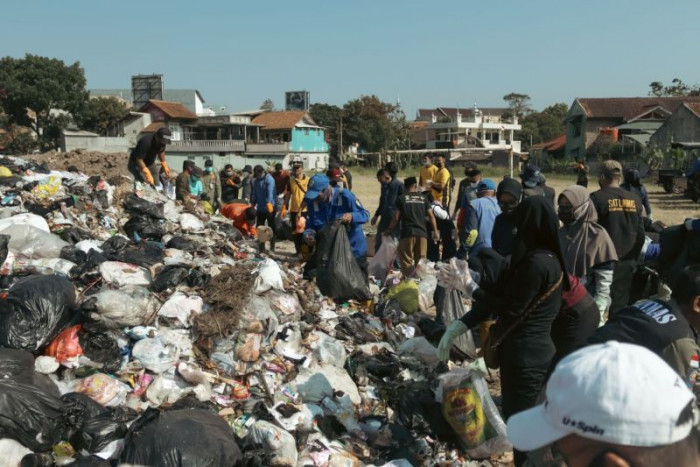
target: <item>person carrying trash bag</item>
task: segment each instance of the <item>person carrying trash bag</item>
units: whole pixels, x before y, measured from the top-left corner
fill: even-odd
[[[516,209],[514,221],[518,231],[515,249],[499,293],[486,292],[472,279],[466,262],[456,259],[442,266],[438,275],[439,284],[449,289],[456,289],[474,300],[474,307],[460,319],[450,323],[439,344],[438,353],[442,360],[447,360],[453,342],[457,337],[480,324],[493,314],[499,319],[489,328],[488,335],[481,343],[487,365],[500,368],[502,391],[502,406],[504,419],[535,405],[555,354],[555,347],[550,334],[553,322],[559,313],[562,302],[562,292],[570,288],[558,236],[558,220],[551,204],[543,195],[525,199]],[[515,466],[523,465],[526,459],[525,453],[515,451]]]
[[[318,244],[317,234],[327,225],[337,220],[346,226],[352,252],[359,267],[366,280],[368,276],[367,249],[367,242],[361,225],[369,221],[369,213],[351,191],[331,186],[329,178],[323,174],[316,174],[308,181],[308,187],[304,200],[308,210],[306,225],[306,229],[303,234],[303,242],[309,246],[314,246]],[[304,274],[305,278],[314,277],[314,272],[317,265],[314,256],[306,265]]]

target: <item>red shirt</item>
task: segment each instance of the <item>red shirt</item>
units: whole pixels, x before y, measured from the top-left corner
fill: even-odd
[[[287,188],[290,178],[290,172],[286,170],[282,170],[279,174],[275,172],[271,174],[275,182],[276,194],[279,195],[286,193]]]

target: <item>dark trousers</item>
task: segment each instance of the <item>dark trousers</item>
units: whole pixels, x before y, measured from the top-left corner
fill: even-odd
[[[549,366],[549,361],[541,365],[524,367],[513,364],[509,359],[509,355],[505,354],[501,347],[501,365],[500,369],[503,417],[506,422],[512,415],[535,406],[545,383]],[[516,466],[521,466],[528,459],[525,452],[514,450],[514,460]],[[511,354],[510,359],[514,359]]]
[[[584,345],[586,340],[597,330],[600,319],[599,310],[592,297],[587,293],[581,301],[570,308],[566,308],[561,310],[552,324],[551,337],[557,350],[552,362],[550,369],[550,373],[560,360]]]
[[[611,304],[609,310],[610,317],[615,313],[629,304],[630,300],[633,277],[637,267],[637,263],[636,259],[625,259],[617,262],[613,272],[613,279],[610,292],[611,300]]]

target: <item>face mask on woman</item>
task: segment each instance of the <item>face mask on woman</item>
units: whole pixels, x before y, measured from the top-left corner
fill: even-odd
[[[558,209],[558,217],[561,222],[566,225],[573,223],[575,220],[573,207],[566,207],[564,208],[560,206]]]
[[[206,167],[205,170],[205,172],[209,174],[213,172],[213,167]]]

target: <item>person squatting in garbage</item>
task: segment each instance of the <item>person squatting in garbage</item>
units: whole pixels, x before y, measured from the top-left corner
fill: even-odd
[[[356,198],[353,193],[349,190],[331,186],[329,178],[322,174],[316,174],[310,178],[304,200],[308,210],[306,226],[303,236],[303,240],[307,245],[312,246],[316,244],[316,235],[325,225],[339,220],[348,227],[348,235],[351,248],[358,265],[367,279],[367,242],[361,225],[369,221],[369,213]]]
[[[597,344],[613,340],[643,346],[658,355],[682,377],[691,388],[700,389],[700,349],[698,337],[700,330],[700,265],[692,265],[683,269],[673,285],[671,299],[667,301],[656,299],[642,300],[620,310],[602,327],[587,340],[587,344]]]
[[[163,126],[153,133],[146,134],[139,139],[135,147],[131,152],[128,162],[128,170],[134,177],[135,182],[146,183],[155,187],[155,182],[154,175],[159,173],[155,166],[156,157],[160,162],[161,168],[164,172],[166,177],[170,178],[170,169],[166,161],[165,149],[171,138],[171,133],[167,126]]]
[[[254,239],[257,237],[257,230],[256,225],[257,213],[255,208],[247,204],[244,200],[226,204],[221,208],[221,214],[227,218],[233,220],[233,226],[241,232],[245,238]]]
[[[402,274],[406,277],[410,277],[418,265],[419,261],[427,256],[428,232],[426,228],[426,217],[431,227],[431,241],[436,244],[440,241],[440,235],[435,218],[428,199],[419,190],[418,180],[414,177],[409,177],[404,180],[405,193],[399,197],[396,203],[396,210],[392,220],[382,235],[389,237],[396,227],[400,225],[400,238],[397,250],[398,259]]]
[[[643,347],[613,341],[584,348],[570,355],[559,363],[547,383],[544,403],[514,415],[507,420],[507,434],[516,451],[528,451],[534,465],[581,467],[591,466],[626,467],[648,467],[669,466],[688,467],[700,465],[700,434],[698,424],[697,400],[678,374],[656,355]]]
[[[480,324],[494,314],[498,319],[489,331],[500,338],[501,343],[496,350],[500,363],[503,415],[506,420],[516,413],[534,406],[543,387],[556,349],[551,337],[552,324],[559,313],[562,302],[562,291],[571,289],[568,278],[564,273],[565,265],[558,237],[559,223],[551,203],[543,196],[534,196],[523,201],[515,211],[517,233],[515,250],[511,258],[508,271],[503,275],[500,290],[485,291],[472,279],[466,262],[455,258],[441,266],[438,277],[440,285],[448,289],[457,289],[474,301],[473,308],[460,319],[451,322],[441,340],[438,349],[439,357],[444,361],[448,359],[451,346],[457,337]],[[522,465],[525,460],[525,454],[515,450],[515,465]]]
[[[588,291],[593,297],[599,311],[599,323],[601,327],[605,322],[605,317],[610,301],[610,288],[612,283],[614,267],[618,259],[615,246],[606,230],[597,223],[598,216],[587,189],[578,185],[573,185],[564,190],[558,197],[558,216],[563,225],[558,233],[563,251],[567,272],[578,278],[586,287]]]
[[[275,213],[276,191],[274,178],[268,173],[264,169],[261,165],[256,165],[253,170],[254,179],[253,189],[251,197],[251,204],[257,209],[257,227],[267,225],[272,231],[273,237],[270,242],[270,247],[273,252],[275,248],[275,237],[276,232],[275,219]]]

